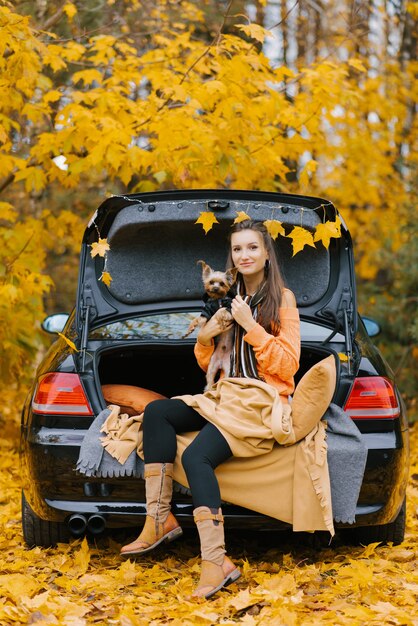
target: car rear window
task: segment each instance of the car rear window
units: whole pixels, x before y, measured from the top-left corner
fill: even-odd
[[[146,340],[160,339],[177,340],[183,339],[188,329],[190,323],[199,314],[198,310],[193,312],[176,312],[147,315],[107,324],[90,331],[89,339]],[[196,330],[188,336],[195,337],[198,331]]]
[[[97,339],[126,340],[179,340],[183,339],[192,320],[199,315],[198,311],[186,312],[172,312],[139,316],[121,321],[113,322],[99,327],[90,331],[89,338],[93,340]],[[301,320],[301,335],[302,341],[325,341],[332,332],[329,328],[313,323]],[[338,343],[344,342],[344,336],[338,333],[332,337],[331,342]],[[197,329],[186,338],[196,339]]]

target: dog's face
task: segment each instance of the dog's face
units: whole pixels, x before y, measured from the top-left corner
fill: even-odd
[[[207,294],[210,298],[219,299],[225,297],[229,290],[236,280],[237,272],[237,268],[232,268],[225,271],[215,271],[207,264],[202,260],[197,262],[202,265],[202,278],[205,290]]]

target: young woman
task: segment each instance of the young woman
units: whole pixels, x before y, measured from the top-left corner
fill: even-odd
[[[204,394],[154,401],[146,407],[143,423],[143,445],[145,468],[147,515],[144,527],[137,540],[121,549],[123,555],[144,554],[164,541],[170,541],[181,535],[182,531],[170,508],[172,489],[173,464],[177,451],[176,434],[193,431],[200,431],[182,455],[182,462],[193,497],[194,517],[200,537],[202,560],[201,578],[193,595],[207,598],[240,577],[240,571],[226,555],[220,492],[214,469],[232,456],[246,456],[264,453],[265,449],[254,444],[258,435],[263,440],[274,437],[261,422],[258,403],[251,413],[250,423],[242,425],[242,432],[247,434],[244,452],[240,445],[240,424],[236,429],[236,416],[217,418],[217,411],[207,411],[210,403],[223,402],[208,391]],[[253,387],[256,392],[266,386],[278,396],[283,404],[288,404],[288,397],[294,390],[294,375],[299,368],[300,348],[300,322],[293,293],[284,287],[272,240],[263,224],[247,220],[232,226],[227,267],[235,266],[238,270],[237,293],[231,307],[234,329],[234,343],[229,380]],[[215,315],[200,329],[195,347],[195,354],[200,367],[206,371],[214,349],[214,338],[225,330]],[[240,388],[236,387],[236,396],[239,401]]]

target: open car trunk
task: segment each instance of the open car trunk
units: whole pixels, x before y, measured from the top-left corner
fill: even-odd
[[[193,344],[186,345],[150,344],[122,346],[102,350],[99,355],[97,371],[100,384],[119,384],[132,385],[152,390],[168,397],[185,394],[191,394],[202,393],[205,385],[205,373],[198,367],[193,350]],[[330,350],[311,347],[304,347],[302,351],[300,368],[295,377],[296,384],[306,371],[316,363],[330,354]]]

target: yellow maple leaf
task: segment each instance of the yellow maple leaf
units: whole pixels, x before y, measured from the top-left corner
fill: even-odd
[[[167,87],[164,91],[164,97],[181,102],[185,102],[189,97],[188,92],[182,85],[172,85],[171,87]]]
[[[74,17],[77,13],[77,8],[73,3],[69,2],[64,5],[63,10],[66,14],[70,22],[72,21]]]
[[[254,596],[251,592],[249,587],[241,590],[237,593],[229,600],[228,605],[234,608],[239,611],[249,607],[255,603]]]
[[[367,69],[364,64],[360,59],[348,59],[348,65],[361,72],[365,72],[368,70]]]
[[[342,352],[338,353],[338,354],[340,361],[345,362],[349,361],[348,360],[348,356],[344,353],[340,353]]]
[[[266,38],[267,37],[272,35],[271,31],[268,30],[258,24],[253,23],[246,25],[240,25],[237,27],[249,37],[263,43]]]
[[[60,576],[59,576],[54,580],[54,584],[70,593],[73,588],[74,588],[74,579],[64,575]]]
[[[72,82],[75,84],[80,81],[84,83],[84,85],[90,85],[95,82],[101,84],[103,80],[103,77],[100,71],[96,69],[89,69],[76,72],[72,75]]]
[[[105,284],[108,286],[109,286],[113,279],[112,278],[109,272],[103,272],[99,280],[100,280]]]
[[[78,575],[85,574],[88,568],[89,563],[91,554],[88,542],[86,537],[84,537],[81,543],[80,548],[76,553],[74,559],[74,563],[73,567],[76,574]]]
[[[64,340],[71,349],[77,352],[79,352],[79,351],[76,347],[73,341],[72,341],[63,334],[59,332],[57,334]]]
[[[210,94],[214,94],[219,93],[222,95],[226,95],[228,90],[227,91],[227,87],[224,82],[223,82],[219,80],[214,80],[214,79],[209,81],[204,85],[204,89]]]
[[[375,551],[378,546],[383,542],[375,542],[367,545],[361,555],[362,558],[369,558],[370,556],[375,554]]]
[[[58,71],[67,67],[62,54],[62,47],[55,45],[51,44],[47,46],[47,52],[43,58],[45,64],[49,65],[53,71]]]
[[[211,230],[214,223],[219,223],[213,212],[201,212],[199,217],[196,221],[195,224],[202,224],[202,225],[206,235],[209,230]]]
[[[239,223],[246,220],[250,220],[251,219],[244,211],[241,211],[237,212],[237,216],[234,220],[234,223]]]
[[[316,228],[314,238],[314,242],[318,241],[322,241],[323,245],[328,249],[330,242],[331,238],[341,238],[341,221],[338,216],[335,221],[327,221],[324,223],[319,224]]]
[[[111,249],[108,243],[106,238],[103,239],[99,237],[99,241],[98,242],[94,242],[91,246],[91,257],[93,258],[97,255],[104,257],[107,251]]]
[[[10,203],[6,202],[0,202],[0,219],[11,222],[15,221],[17,216],[14,208]]]
[[[414,19],[418,19],[418,2],[414,2],[410,1],[412,2],[407,2],[406,6],[406,10],[413,18]]]
[[[18,171],[15,175],[15,181],[25,180],[25,187],[26,191],[30,192],[33,190],[38,191],[42,190],[45,186],[47,182],[47,178],[44,172],[39,168],[34,166],[30,166]]]
[[[8,572],[7,574],[0,574],[0,590],[2,597],[2,602],[5,597],[12,598],[16,603],[24,596],[30,596],[36,593],[42,585],[34,576],[28,574],[16,573],[12,573]]]
[[[273,239],[275,240],[279,234],[284,236],[285,235],[285,231],[281,221],[275,220],[265,220],[264,224],[267,230]]]
[[[307,230],[302,227],[295,226],[292,230],[287,236],[292,239],[293,255],[294,256],[303,249],[307,245],[315,247],[313,240],[313,235]]]
[[[46,93],[43,97],[43,101],[46,103],[56,102],[62,97],[62,93],[58,90],[51,90],[50,92]]]
[[[311,159],[305,164],[299,176],[299,181],[300,185],[305,187],[309,185],[311,176],[315,171],[316,173],[318,163],[315,160]]]

